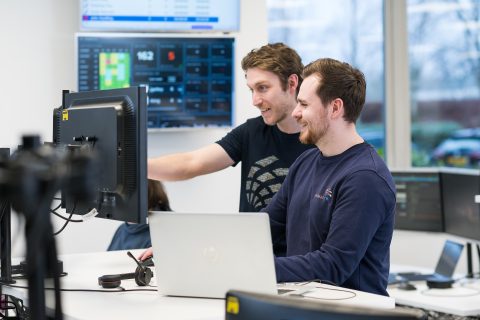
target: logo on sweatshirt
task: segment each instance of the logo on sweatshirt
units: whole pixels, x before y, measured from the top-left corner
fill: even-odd
[[[323,193],[319,192],[320,193],[316,193],[314,197],[319,199],[322,200],[327,201],[327,202],[331,200],[333,192],[332,192],[331,188],[327,188]]]

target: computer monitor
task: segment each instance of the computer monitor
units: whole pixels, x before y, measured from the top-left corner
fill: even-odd
[[[475,202],[475,195],[480,194],[480,174],[478,170],[468,169],[443,169],[441,173],[444,212],[445,216],[445,232],[457,236],[476,241],[480,241],[480,205]]]
[[[182,128],[229,127],[233,125],[234,91],[234,38],[221,36],[210,37],[178,36],[174,37],[156,34],[84,34],[76,34],[78,83],[78,91],[100,90],[136,86],[143,86],[147,88],[148,128]]]
[[[62,207],[66,208],[66,212],[83,215],[91,212],[98,213],[97,217],[132,222],[146,222],[147,210],[147,172],[146,168],[147,138],[146,113],[146,95],[145,88],[131,87],[130,88],[72,93],[64,92],[62,108],[54,109],[53,140],[58,148],[67,148],[72,152],[80,148],[92,153],[95,157],[95,168],[98,178],[94,183],[96,196],[94,200],[86,202],[75,198],[66,192],[62,192]]]
[[[438,169],[420,169],[391,170],[396,188],[396,196],[397,200],[396,205],[395,229],[418,231],[444,232],[444,222],[441,197],[441,191],[440,174]]]
[[[273,320],[295,319],[310,320],[324,319],[347,320],[405,320],[426,319],[425,313],[417,309],[376,309],[358,306],[349,306],[344,303],[336,304],[327,301],[285,297],[281,296],[254,293],[234,290],[230,290],[226,296],[226,320],[248,320],[252,319]]]

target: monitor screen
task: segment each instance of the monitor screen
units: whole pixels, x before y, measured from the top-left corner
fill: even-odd
[[[452,277],[461,255],[464,245],[460,243],[449,240],[446,240],[442,251],[439,259],[435,268],[435,272],[448,278]]]
[[[395,228],[404,230],[444,232],[443,217],[441,199],[440,175],[438,170],[422,169],[411,169],[409,170],[392,170],[392,174],[396,188],[396,196],[397,200],[396,205]]]
[[[184,0],[180,1],[158,0],[154,1],[148,0],[81,0],[80,5],[80,31],[119,31],[164,32],[188,32],[217,31],[224,32],[239,31],[240,15],[240,0]]]
[[[446,171],[442,171],[442,182],[443,202],[445,218],[445,232],[454,235],[473,240],[480,241],[480,205],[475,202],[475,195],[480,194],[480,175],[478,170],[459,170],[454,169]]]
[[[234,39],[222,37],[211,38],[189,37],[168,37],[126,34],[106,35],[77,34],[78,91],[100,90],[135,86],[142,86],[147,89],[148,128],[230,127],[233,121],[234,81]]]
[[[147,214],[147,184],[146,155],[147,151],[146,104],[146,97],[145,88],[131,87],[130,88],[74,93],[64,93],[62,107],[54,110],[53,141],[58,148],[66,148],[73,152],[79,149],[86,150],[94,155],[95,170],[97,179],[94,183],[95,199],[90,201],[80,201],[66,192],[62,192],[62,207],[66,208],[66,212],[81,215],[98,212],[98,217],[130,222],[145,223]]]

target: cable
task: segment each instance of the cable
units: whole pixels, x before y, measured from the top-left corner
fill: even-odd
[[[49,211],[58,217],[64,220],[66,220],[70,222],[85,222],[82,220],[78,220],[70,219],[66,217],[65,217],[57,212],[55,211],[58,210],[61,206],[61,204],[58,205],[58,206],[53,209],[49,209],[51,210]]]
[[[26,274],[22,273],[12,276],[12,279],[15,280],[22,280],[27,279],[27,278]],[[68,273],[67,272],[63,272],[58,276],[63,277],[64,277],[68,275]]]
[[[340,298],[329,298],[310,296],[306,294],[312,293],[310,292],[306,292],[300,295],[303,297],[305,297],[311,299],[315,299],[329,301],[336,301],[352,299],[356,297],[357,296],[356,292],[344,289],[327,288],[327,287],[320,286],[315,288],[320,288],[326,290],[349,293],[351,295],[346,297]]]
[[[61,288],[60,291],[69,292],[97,292],[106,293],[127,292],[135,292],[139,291],[152,292],[156,292],[159,290],[155,289],[126,289],[122,287],[119,287],[111,290],[93,289],[69,289]],[[0,282],[0,285],[3,285],[8,286],[13,288],[26,289],[30,289],[26,286],[17,285]],[[45,290],[55,290],[55,288],[46,287]],[[152,285],[148,286],[152,288],[158,288],[155,286],[150,286]]]
[[[84,220],[68,219],[70,218],[66,217],[51,209],[50,212],[57,216],[59,218],[60,218],[69,222],[78,223],[84,222]]]
[[[304,298],[314,299],[330,301],[339,300],[346,300],[354,298],[357,296],[356,292],[350,290],[337,288],[330,288],[322,286],[315,286],[315,289],[316,288],[333,291],[350,293],[351,295],[347,297],[341,298],[327,298],[311,296],[306,295],[313,292],[309,291],[300,294],[299,296],[306,297]],[[311,284],[312,283],[317,283],[321,284],[324,283],[338,287],[337,285],[332,282],[325,280],[314,279],[314,280],[303,282],[296,283],[296,285],[302,286]]]
[[[459,294],[432,294],[433,289],[428,288],[421,291],[420,292],[422,295],[432,297],[450,297],[454,298],[455,297],[459,298],[464,297],[468,297],[475,296],[480,294],[480,290],[468,287],[461,287],[467,289],[468,289],[474,292],[469,293]],[[442,289],[436,289],[439,290],[444,290]]]
[[[112,292],[132,292],[139,291],[152,292],[156,292],[159,290],[155,289],[125,289],[122,287],[118,287],[122,289],[118,290],[116,290],[108,291],[110,290],[92,289],[62,289],[59,291],[74,292],[101,292],[105,293]],[[52,288],[46,288],[49,290],[54,289]]]
[[[66,227],[70,221],[75,211],[76,206],[76,202],[75,201],[72,209],[72,213],[71,211],[69,218],[68,216],[68,219],[64,224],[58,231],[53,234],[55,236],[56,236],[62,232]]]
[[[296,284],[301,285],[307,285],[311,283],[318,283],[331,285],[337,287],[339,286],[335,283],[328,280],[314,279],[309,281],[298,283]]]

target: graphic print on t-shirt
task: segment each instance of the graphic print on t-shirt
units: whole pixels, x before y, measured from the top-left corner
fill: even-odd
[[[288,168],[278,167],[281,165],[278,158],[272,155],[255,162],[250,168],[246,182],[246,194],[248,203],[256,208],[260,209],[266,207],[269,203],[274,195],[279,189],[288,172]]]

